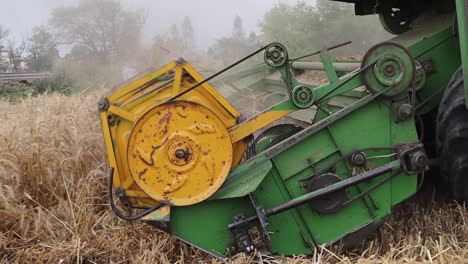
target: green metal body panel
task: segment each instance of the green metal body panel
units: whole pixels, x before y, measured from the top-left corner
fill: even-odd
[[[296,145],[285,149],[278,155],[270,158],[267,153],[270,146],[263,146],[265,152],[259,154],[232,171],[225,184],[210,200],[193,206],[183,207],[174,207],[171,212],[170,232],[186,241],[214,254],[227,255],[227,249],[233,242],[233,236],[227,227],[237,214],[252,215],[255,211],[248,198],[249,192],[263,208],[270,208],[308,193],[305,184],[313,174],[324,168],[341,157],[357,149],[376,147],[390,147],[398,144],[417,142],[418,138],[414,119],[397,122],[391,110],[387,105],[392,105],[392,99],[379,99],[357,110],[350,115],[325,128]],[[370,224],[379,222],[389,214],[393,206],[408,198],[416,191],[417,177],[401,173],[374,191],[337,212],[329,214],[318,213],[307,204],[289,210],[283,213],[269,217],[269,230],[271,234],[271,252],[288,255],[312,253],[317,245],[330,244]],[[440,95],[432,96],[449,80],[451,73],[460,65],[459,54],[447,23],[439,22],[437,26],[431,25],[427,28],[421,27],[391,40],[406,46],[412,54],[422,60],[431,59],[437,71],[428,77],[426,84],[418,94],[421,101],[433,96],[419,111],[426,112],[436,107],[440,100]],[[361,78],[357,77],[326,97],[320,104],[333,114],[320,111],[312,118],[315,124],[332,119],[338,111],[344,110],[368,96],[367,92],[356,89],[363,85]],[[313,90],[316,98],[323,96],[338,85],[347,80],[349,76],[337,77],[331,60],[326,53],[322,52],[321,57],[332,83]],[[390,163],[393,159],[388,151],[369,151],[365,155],[379,157],[370,160],[370,166],[375,168]],[[366,190],[389,175],[389,173],[372,180],[347,189],[346,193],[349,199]],[[353,171],[345,160],[337,164],[335,173],[343,179],[353,177]],[[268,111],[291,109],[297,109],[289,99],[271,107]],[[287,73],[287,67],[279,67],[284,81]],[[444,40],[446,41],[421,56],[428,48]],[[291,76],[292,86],[299,85],[295,77]],[[287,90],[283,83],[283,97]]]
[[[392,122],[383,123],[377,120],[391,120],[391,114],[388,109],[379,103],[373,103],[294,147],[287,150],[273,159],[275,168],[265,179],[254,194],[262,205],[268,208],[307,193],[302,184],[311,175],[343,155],[355,149],[376,146],[390,146],[395,142],[415,142],[417,138],[414,122],[405,122],[397,124],[393,127],[398,133],[392,133]],[[382,218],[390,212],[391,206],[403,200],[413,194],[416,188],[416,177],[402,175],[386,184],[371,194],[367,199],[363,199],[337,213],[324,215],[317,213],[309,206],[305,205],[270,218],[270,227],[272,242],[272,252],[287,254],[302,254],[312,251],[314,245],[330,244],[347,234]],[[361,191],[357,188],[365,189],[382,179],[380,178],[373,181],[348,189],[348,196],[352,197]],[[337,166],[336,173],[345,178],[351,177],[350,171],[344,162]],[[382,158],[372,162],[375,167],[388,163],[390,159]],[[399,139],[392,139],[393,135]]]
[[[182,239],[212,254],[223,256],[229,255],[229,249],[235,242],[235,237],[228,227],[237,215],[253,216],[257,213],[251,199],[255,200],[262,208],[266,209],[310,195],[307,184],[320,171],[335,163],[332,172],[344,180],[351,179],[363,173],[396,162],[395,154],[389,148],[402,144],[411,144],[419,141],[414,116],[403,120],[398,119],[393,108],[409,98],[409,91],[398,97],[376,97],[364,88],[363,77],[349,75],[339,76],[325,48],[320,54],[321,61],[330,83],[319,87],[313,87],[313,96],[318,108],[301,110],[302,118],[313,121],[311,125],[279,142],[271,139],[271,144],[262,143],[256,146],[257,153],[232,170],[225,183],[209,200],[190,206],[171,208],[169,232]],[[313,253],[317,245],[329,245],[356,231],[383,220],[390,214],[393,206],[405,200],[417,191],[417,176],[399,170],[390,172],[345,189],[347,199],[358,197],[354,202],[334,212],[320,213],[307,203],[268,217],[268,228],[271,239],[270,252],[287,255]],[[468,62],[466,23],[459,18],[459,23],[464,22],[465,28],[460,34],[462,53],[452,32],[453,16],[443,15],[423,24],[413,25],[409,31],[389,40],[407,48],[416,61],[433,66],[432,71],[426,71],[426,81],[416,95],[416,114],[423,114],[436,109],[440,102],[443,89],[456,69],[461,65],[461,61]],[[289,64],[276,67],[282,79],[268,79],[272,69],[261,65],[219,80],[215,85],[229,83],[237,89],[248,89],[252,96],[261,96],[266,90],[273,95],[266,101],[272,106],[265,111],[299,110],[292,100],[286,99],[299,84]],[[350,153],[367,148],[388,148],[384,150],[368,149],[365,153],[369,161],[366,168],[352,167],[346,158]],[[232,100],[244,100],[234,92],[228,98]],[[248,228],[261,226],[258,220],[249,223]],[[268,135],[273,138],[281,136],[277,131]],[[382,182],[395,172],[397,176]],[[365,192],[381,182],[378,188]],[[459,16],[467,17],[458,8]],[[457,1],[458,6],[465,1]]]
[[[458,29],[458,36],[460,41],[460,45],[461,57],[463,63],[464,69],[468,69],[468,10],[468,1],[464,0],[456,0],[457,17]],[[468,108],[468,71],[464,70],[463,74],[464,74],[465,98],[465,103]]]
[[[172,207],[171,212],[170,233],[171,233],[187,242],[212,254],[222,256],[227,254],[226,251],[231,244],[233,239],[231,234],[227,228],[227,225],[232,222],[233,217],[242,212],[246,212],[250,214],[255,213],[247,197],[233,199],[208,201],[196,205],[184,207]]]

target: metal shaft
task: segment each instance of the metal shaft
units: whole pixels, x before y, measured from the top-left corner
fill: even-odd
[[[302,70],[325,70],[325,68],[322,62],[318,61],[294,61],[296,62],[292,62],[292,67],[293,69]],[[361,65],[361,63],[353,62],[336,62],[332,64],[336,72],[351,72],[360,69]]]

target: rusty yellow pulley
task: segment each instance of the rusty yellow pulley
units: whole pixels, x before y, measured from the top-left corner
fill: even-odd
[[[119,196],[123,197],[135,207],[143,208],[162,203],[172,206],[184,206],[191,205],[204,201],[214,194],[223,184],[231,169],[239,164],[247,148],[247,140],[243,140],[245,132],[235,133],[231,132],[238,124],[240,114],[228,101],[207,82],[185,94],[185,92],[205,79],[185,61],[176,61],[169,64],[158,70],[145,73],[130,80],[108,97],[103,99],[100,104],[102,124],[110,165],[114,170],[113,184]],[[175,100],[169,100],[176,95],[181,95]]]
[[[129,138],[127,154],[129,169],[134,179],[144,192],[157,201],[171,205],[182,206],[195,204],[208,198],[222,185],[228,174],[231,167],[233,154],[232,145],[228,131],[218,116],[207,108],[197,103],[186,101],[173,101],[155,107],[146,113],[137,121]]]

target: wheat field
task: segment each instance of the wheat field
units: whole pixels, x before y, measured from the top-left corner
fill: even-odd
[[[251,256],[236,256],[227,261],[218,260],[144,224],[123,222],[117,219],[109,209],[107,199],[107,163],[96,107],[99,95],[91,94],[66,97],[57,95],[31,98],[17,104],[0,103],[0,262],[5,263],[225,263],[428,263],[468,263],[468,212],[463,205],[437,198],[437,194],[429,192],[417,196],[397,209],[390,220],[381,228],[377,234],[352,251],[345,251],[338,248],[321,248],[314,256],[266,257],[259,254]]]

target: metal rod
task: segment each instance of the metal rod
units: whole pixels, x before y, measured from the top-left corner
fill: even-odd
[[[204,84],[218,76],[231,69],[238,65],[254,56],[265,49],[273,43],[270,44],[265,46],[257,50],[246,56],[240,60],[232,64],[218,72],[198,83],[184,91],[178,94],[167,100],[167,102],[169,102],[173,101],[191,91]]]
[[[299,70],[325,70],[325,68],[322,62],[318,61],[296,61],[291,64],[292,68]],[[361,63],[351,62],[333,62],[333,66],[336,72],[351,72],[357,70],[361,67]]]
[[[375,190],[380,187],[387,182],[395,177],[403,171],[399,170],[392,174],[376,184],[366,190],[361,192],[361,193],[353,197],[349,200],[342,204],[343,207],[345,207],[358,200],[368,195]]]
[[[304,195],[296,198],[292,200],[266,210],[267,216],[271,216],[275,215],[304,204],[312,200],[326,195],[334,192],[339,191],[358,184],[374,178],[389,172],[397,168],[400,168],[400,160],[396,160],[383,166],[366,172],[357,176],[346,179],[337,183],[318,190]]]
[[[304,58],[309,57],[320,54],[321,53],[321,49],[320,51],[318,51],[308,54],[298,57],[290,59],[290,61],[294,61],[299,60]],[[333,46],[327,47],[327,51],[330,51],[337,48],[348,45],[352,43],[352,41],[345,41],[347,42],[340,43]]]
[[[355,74],[344,81],[338,85],[334,88],[330,90],[322,96],[315,101],[317,102],[313,103],[316,105],[322,101],[324,99],[337,90],[342,87],[350,81],[361,74],[362,72],[375,65],[376,65],[379,60],[376,61],[362,68],[355,72]]]
[[[171,78],[165,82],[137,97],[121,105],[121,107],[125,106],[138,100],[152,93],[169,85],[174,81],[174,78]],[[152,81],[142,86],[133,92],[127,93],[130,94],[137,92],[137,90],[140,91],[154,84],[156,82]]]
[[[354,177],[352,177],[334,184],[323,188],[318,190],[298,197],[287,202],[285,202],[274,207],[266,210],[266,215],[271,216],[276,215],[296,207],[300,206],[309,202],[313,200],[327,195],[336,192],[372,179],[392,171],[400,168],[400,160],[396,160],[385,165],[369,171]],[[234,223],[229,224],[228,228],[232,230],[239,226],[242,226],[258,219],[258,216],[254,215],[242,221]]]

